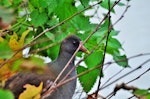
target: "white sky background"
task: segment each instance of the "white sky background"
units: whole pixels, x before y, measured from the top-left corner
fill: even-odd
[[[126,54],[128,57],[131,56],[142,53],[150,52],[150,13],[149,9],[150,9],[149,3],[150,5],[150,0],[131,0],[130,4],[131,6],[128,10],[124,17],[115,27],[116,30],[120,30],[121,31],[118,37],[122,44]],[[134,85],[141,88],[150,88],[150,72],[141,77],[140,79],[133,82],[128,85]],[[150,56],[145,56],[147,57],[142,57],[130,60],[129,63],[131,67],[131,69],[128,69],[124,71],[124,73],[127,72],[133,68],[135,68],[141,64],[143,62],[149,58],[150,58]],[[123,79],[117,82],[119,83],[129,81],[129,80],[134,78],[150,67],[150,63],[144,65],[143,68]],[[132,95],[127,92],[123,91],[121,91],[114,97],[110,99],[126,99],[130,97]],[[107,70],[106,71],[106,76],[111,77],[111,75],[116,71],[121,69],[116,66],[112,66]],[[112,16],[112,19],[115,20],[121,15],[124,9],[122,7],[118,7],[117,9],[116,7],[116,15]],[[106,93],[111,89],[107,88],[108,89],[101,93],[107,94]],[[122,72],[120,75],[123,74]]]
[[[130,3],[131,7],[128,10],[124,17],[120,22],[115,25],[115,29],[121,31],[118,37],[117,37],[122,44],[126,54],[128,57],[139,54],[144,53],[150,52],[150,12],[150,8],[149,3],[150,5],[150,0],[131,0]],[[139,79],[129,84],[129,85],[133,85],[140,88],[150,88],[150,72],[148,72]],[[150,58],[150,54],[149,56],[140,57],[140,58],[131,59],[129,62],[131,68],[123,70],[125,71],[121,73],[116,77],[116,78],[121,75],[122,75],[131,70],[137,67],[149,58]],[[143,66],[143,68],[128,76],[120,80],[116,83],[113,86],[120,83],[129,81],[136,77],[144,71],[150,67],[150,61],[149,63]],[[111,65],[105,72],[105,76],[103,80],[102,78],[102,82],[106,81],[109,78],[114,74],[121,69],[121,68],[116,65]],[[116,96],[112,97],[111,99],[126,99],[132,96],[129,92],[125,91],[122,90],[117,93]],[[116,14],[114,15],[112,15],[112,20],[114,21],[118,19],[123,12],[124,11],[124,7],[115,7]],[[104,90],[100,91],[100,94],[105,96],[111,92],[113,88],[111,85],[111,87],[109,87]],[[93,89],[98,88],[96,87],[92,89],[95,90]],[[125,0],[120,0],[123,1]]]
[[[150,52],[150,13],[149,9],[150,9],[149,3],[150,5],[150,0],[131,0],[130,4],[131,6],[128,10],[124,17],[114,28],[121,31],[118,37],[119,40],[123,43],[123,47],[127,56],[131,56],[142,53]],[[138,87],[141,88],[150,88],[150,72],[144,75],[139,79],[129,84],[129,85],[133,85]],[[148,64],[144,65],[142,69],[132,74],[118,82],[119,83],[129,81],[129,80],[134,78],[150,67],[150,61]],[[150,58],[150,56],[145,56],[147,57],[142,57],[133,59],[129,61],[131,68],[135,68],[141,64],[143,62],[149,58]],[[111,99],[126,99],[130,97],[128,96],[132,96],[127,92],[123,91],[121,92],[120,92],[114,97]],[[113,16],[112,19],[115,20],[122,14],[123,10],[122,8],[116,8],[116,15]],[[111,73],[114,73],[112,72],[117,71],[117,66],[112,67],[107,71],[106,71],[109,77],[111,76]],[[126,72],[130,70],[131,69],[128,69],[124,71]],[[103,92],[106,93],[107,91]],[[121,74],[123,74],[122,72]],[[109,91],[109,88],[108,89]]]

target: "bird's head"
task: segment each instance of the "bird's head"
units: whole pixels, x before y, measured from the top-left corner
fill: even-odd
[[[86,52],[84,53],[89,53],[87,49],[83,46],[81,39],[74,35],[71,35],[69,36],[62,41],[61,46],[61,50],[68,52],[68,53],[72,54],[76,51],[79,46],[80,46],[79,51]]]

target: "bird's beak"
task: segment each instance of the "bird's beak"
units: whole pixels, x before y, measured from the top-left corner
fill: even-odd
[[[84,46],[81,40],[80,42],[80,46],[81,46],[79,50],[80,51],[81,51],[88,54],[90,53]]]

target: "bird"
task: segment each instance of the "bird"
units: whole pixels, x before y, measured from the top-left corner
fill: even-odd
[[[67,37],[61,42],[60,47],[59,53],[57,58],[53,61],[49,63],[47,63],[47,72],[45,72],[42,74],[38,74],[33,72],[29,73],[25,72],[20,72],[11,77],[7,80],[5,84],[4,89],[8,89],[11,90],[15,97],[15,99],[18,99],[19,95],[26,89],[22,87],[26,84],[30,84],[32,85],[39,86],[41,81],[42,83],[43,81],[45,87],[47,86],[47,82],[54,82],[57,77],[59,74],[63,69],[69,61],[71,58],[73,56],[73,58],[70,63],[68,67],[60,77],[60,78],[58,81],[58,82],[62,80],[67,74],[75,65],[75,55],[74,57],[73,55],[79,46],[79,51],[83,52],[88,53],[88,52],[87,48],[85,48],[80,38],[75,35],[70,35]],[[76,85],[76,79],[73,80],[55,89],[56,90],[52,93],[46,98],[44,99],[71,99],[75,91]],[[69,75],[67,78],[67,79],[73,77],[77,75],[76,72],[75,68]]]

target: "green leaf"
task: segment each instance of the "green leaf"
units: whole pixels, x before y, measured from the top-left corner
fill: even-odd
[[[136,96],[141,97],[146,97],[142,99],[150,99],[150,92],[148,90],[142,89],[138,89],[136,90],[132,93]]]
[[[111,29],[110,36],[117,36],[118,35],[120,31],[112,30]]]
[[[14,96],[11,91],[2,89],[0,89],[0,99],[14,99]]]
[[[11,48],[10,47],[7,42],[3,41],[5,42],[0,42],[0,58],[4,59],[8,59],[12,57],[13,56],[13,52]]]
[[[48,0],[38,0],[39,6],[40,7],[42,7],[42,9],[46,8],[48,5]]]
[[[79,15],[75,17],[71,20],[72,26],[74,26],[77,30],[84,31],[89,31],[94,29],[95,27],[95,25],[90,23],[89,21],[89,17],[86,17],[82,15]]]
[[[101,6],[102,7],[108,10],[109,8],[108,4],[108,0],[102,0],[104,1],[100,4]],[[114,3],[114,1],[110,1],[110,9]],[[115,13],[115,10],[113,9],[112,8],[111,12]]]
[[[7,7],[11,5],[11,1],[7,0],[1,0],[0,3],[0,5],[5,6]]]
[[[117,5],[121,6],[125,6],[125,4],[121,2],[120,1]]]
[[[49,15],[54,11],[57,6],[58,2],[57,4],[57,0],[46,0],[50,2],[46,2],[48,3],[48,15]]]
[[[124,67],[129,67],[128,61],[126,57],[126,55],[121,55],[123,56],[119,55],[121,56],[114,55],[113,57],[117,64]]]
[[[48,18],[47,14],[43,12],[44,13],[40,13],[36,10],[32,12],[31,15],[31,21],[35,27],[41,26],[45,24]]]
[[[85,7],[89,6],[89,1],[91,0],[80,0],[81,4]]]
[[[55,35],[54,34],[50,32],[46,32],[45,35],[48,37],[46,38],[50,38],[48,39],[54,42],[55,40]]]
[[[12,2],[16,5],[22,4],[20,3],[24,0],[14,0],[14,2]]]
[[[102,62],[103,56],[102,52],[95,52],[93,53],[89,56],[88,57],[85,61],[85,64],[89,67],[87,68],[91,68],[95,66],[96,66]]]
[[[40,0],[30,0],[29,2],[34,8],[38,8],[39,6],[39,2],[38,1]]]
[[[140,89],[138,89],[134,91],[134,94],[143,95],[149,93],[148,90]]]
[[[61,4],[59,4],[59,5],[55,10],[56,15],[58,16],[60,21],[62,21],[74,14],[77,10],[75,6],[73,6],[71,2],[65,2]]]
[[[92,70],[94,71],[90,71],[84,75],[79,77],[79,80],[85,92],[88,93],[94,85],[99,74],[99,70]],[[81,66],[78,66],[77,69],[77,73],[79,74],[89,69],[87,68],[85,68]]]
[[[57,55],[58,57],[59,49],[59,45],[55,46],[54,46],[46,50],[48,55],[52,60],[56,59]]]
[[[60,41],[64,40],[68,35],[68,33],[64,33],[60,35],[55,37],[55,41],[59,42]]]
[[[119,41],[115,38],[110,37],[108,42],[108,46],[109,46],[113,48],[120,49],[122,48],[122,46]]]
[[[23,59],[17,59],[19,60],[15,60],[11,67],[11,70],[15,70],[13,71],[19,70],[20,66],[23,61]]]
[[[45,35],[49,38],[53,40],[55,40],[51,38],[54,38],[54,34],[50,32],[46,32]]]
[[[99,75],[100,70],[99,69],[95,69],[97,70],[90,71],[84,75],[80,77],[79,76],[79,80],[85,92],[89,92],[93,86],[96,81],[96,80]],[[77,73],[79,74],[96,66],[99,64],[101,64],[103,55],[101,52],[95,52],[89,56],[85,61],[85,63],[87,66],[87,68],[81,67],[83,66],[78,66],[77,69]]]
[[[52,19],[47,21],[47,23],[49,26],[53,26],[58,24],[60,22],[56,19],[58,18],[52,17]]]
[[[112,47],[108,45],[107,48],[106,52],[109,54],[111,54],[113,56],[118,55],[116,56],[120,55],[120,53],[119,49]]]

